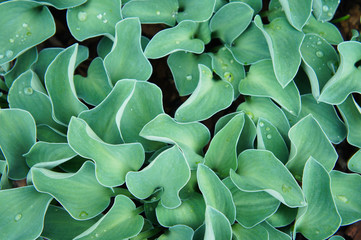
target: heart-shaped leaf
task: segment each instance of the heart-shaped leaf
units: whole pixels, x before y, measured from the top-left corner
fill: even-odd
[[[164,207],[172,209],[181,206],[181,201],[179,197],[179,192],[186,184],[190,178],[190,170],[184,156],[178,148],[175,146],[164,151],[159,155],[145,168],[139,172],[129,172],[126,176],[126,184],[129,191],[135,196],[140,199],[144,199],[152,195],[157,188],[161,188],[161,203]]]
[[[69,123],[71,116],[77,116],[81,112],[87,109],[86,105],[83,104],[77,97],[74,84],[73,76],[78,48],[78,44],[74,44],[57,55],[53,62],[49,66],[46,72],[45,77],[45,84],[51,100],[54,118],[60,123],[66,125]],[[59,72],[65,73],[60,75]]]
[[[98,221],[92,226],[88,229],[73,239],[90,239],[94,238],[107,239],[127,239],[137,235],[142,229],[144,222],[143,217],[138,215],[141,210],[136,208],[136,205],[127,197],[123,195],[119,195],[115,197],[114,204],[110,210]]]
[[[210,139],[210,134],[208,129],[202,124],[197,122],[187,123],[179,123],[177,122],[166,114],[159,114],[158,116],[144,126],[144,127],[139,134],[140,136],[150,140],[168,143],[171,144],[175,144],[182,150],[191,169],[196,169],[199,162],[203,160],[201,155],[203,154],[203,149]]]
[[[342,220],[341,225],[348,225],[357,221],[361,220],[361,207],[359,203],[361,202],[361,197],[359,193],[359,189],[361,189],[361,176],[358,174],[349,174],[334,170],[330,172],[331,182],[331,186],[332,194],[334,198],[337,208],[337,210],[340,215]]]
[[[105,57],[104,62],[105,67],[113,85],[119,80],[123,79],[127,79],[148,80],[152,72],[152,67],[148,59],[144,56],[140,41],[141,35],[141,28],[140,24],[139,19],[135,18],[128,18],[118,22],[115,27],[116,28],[115,39],[113,47],[110,53]],[[126,32],[128,34],[123,34]]]
[[[14,180],[19,180],[25,178],[29,170],[29,168],[26,163],[25,158],[23,154],[27,153],[36,140],[36,129],[35,122],[33,118],[29,112],[19,109],[0,109],[0,147],[2,152],[5,157],[7,163],[8,169],[8,177]]]
[[[234,184],[230,178],[225,178],[223,182],[231,192],[236,209],[236,219],[238,223],[247,228],[251,228],[263,221],[267,218],[274,214],[281,202],[277,200],[277,199],[265,192],[246,192],[242,191]]]
[[[79,97],[89,104],[96,106],[105,99],[112,89],[112,84],[111,84],[107,74],[102,60],[98,57],[93,60],[90,64],[88,70],[88,77],[83,77],[80,75],[74,75],[74,82],[76,91]]]
[[[143,165],[144,159],[144,150],[140,143],[129,144],[111,145],[104,142],[98,137],[84,120],[77,118],[72,118],[70,122],[67,136],[70,147],[81,156],[85,158],[91,159],[95,162],[96,168],[96,176],[99,182],[105,186],[110,187],[118,186],[123,184],[125,180],[125,175],[130,171],[136,171]]]
[[[341,56],[340,65],[336,73],[325,85],[318,100],[330,104],[340,104],[345,101],[348,95],[352,93],[361,93],[361,84],[359,80],[361,76],[361,70],[358,65],[361,57],[361,43],[354,41],[350,41],[338,44],[338,50]]]
[[[0,22],[0,30],[1,34],[0,41],[0,65],[8,62],[14,59],[27,50],[51,37],[55,32],[55,22],[48,8],[40,4],[33,1],[7,1],[0,4],[0,15],[2,16]]]
[[[288,20],[293,27],[300,31],[306,23],[310,16],[311,16],[312,6],[312,0],[306,0],[302,1],[294,0],[279,0],[280,3],[285,13]]]
[[[224,42],[230,46],[234,40],[247,28],[251,21],[253,17],[254,10],[247,4],[240,2],[233,2],[225,5],[218,10],[213,16],[210,22],[210,27],[211,31],[215,33],[215,36],[220,38]]]
[[[177,121],[184,122],[199,121],[204,120],[210,117],[219,111],[224,109],[231,105],[233,98],[233,93],[234,91],[232,85],[228,82],[221,80],[214,80],[211,70],[205,66],[200,64],[198,66],[200,74],[200,79],[198,84],[192,95],[178,108],[175,114],[175,118]]]
[[[299,48],[301,44],[304,34],[300,32],[295,29],[289,24],[285,18],[278,18],[274,19],[271,23],[267,25],[263,25],[261,18],[257,15],[254,20],[256,25],[263,33],[266,39],[269,48],[273,63],[274,72],[277,79],[281,86],[285,87],[292,81],[296,74],[300,65],[301,61],[301,57],[299,52]],[[293,56],[289,58],[285,58],[285,56]]]
[[[329,21],[332,19],[337,9],[340,2],[340,0],[313,0],[313,4],[312,9],[313,7],[313,13],[316,17],[318,21],[323,21],[321,22]]]
[[[257,12],[261,11],[263,3],[262,4],[262,0],[230,0],[230,2],[243,2],[247,4],[253,9],[255,13],[259,13]]]
[[[202,64],[211,69],[212,62],[211,58],[208,54],[204,54],[198,55],[181,51],[170,54],[167,60],[168,65],[172,73],[175,83],[178,92],[180,96],[184,96],[192,93],[196,89],[198,82],[199,84],[199,80],[200,72],[199,74],[198,64]]]
[[[294,229],[294,234],[297,232],[301,232],[307,239],[325,239],[335,233],[339,227],[341,222],[341,219],[339,215],[332,196],[330,177],[328,171],[317,161],[312,157],[310,157],[305,166],[303,174],[303,181],[302,186],[307,202],[307,206],[299,209]]]
[[[121,12],[121,0],[104,0],[100,2],[96,0],[87,0],[85,3],[77,7],[69,8],[67,11],[67,23],[70,31],[73,36],[79,41],[83,41],[83,40],[97,36],[104,35],[113,38],[115,33],[115,27],[116,23],[122,19]]]
[[[184,51],[201,54],[204,50],[204,45],[203,41],[194,37],[197,30],[197,24],[193,21],[186,20],[181,22],[176,26],[172,28],[166,29],[159,32],[152,38],[145,49],[144,53],[147,58],[154,59],[163,57],[171,53],[179,51]]]
[[[0,191],[0,210],[1,214],[0,225],[1,230],[0,235],[0,239],[19,239],[30,240],[38,238],[42,231],[45,213],[52,198],[49,194],[38,193],[33,186],[22,187]]]
[[[113,194],[112,190],[101,185],[97,180],[95,174],[95,167],[93,163],[87,160],[75,174],[69,173],[62,173],[51,171],[46,169],[33,167],[31,170],[32,180],[36,189],[41,192],[48,193],[54,197],[71,215],[75,220],[85,220],[90,219],[98,215],[107,208],[110,202],[110,198]]]
[[[302,172],[306,163],[310,156],[316,159],[329,172],[332,170],[337,160],[338,156],[336,151],[329,140],[319,124],[311,115],[307,115],[291,128],[289,132],[289,137],[291,141],[291,148],[290,153],[289,160],[286,165],[289,170],[290,170],[297,180],[301,181]]]
[[[264,150],[249,149],[244,151],[239,155],[237,172],[230,170],[230,176],[234,184],[241,190],[251,192],[256,192],[265,191],[289,207],[299,207],[307,205],[304,199],[303,193],[298,184],[292,175],[282,163],[282,162],[275,157],[271,152]]]
[[[301,109],[301,101],[299,92],[294,82],[290,82],[287,86],[283,87],[281,85],[277,80],[273,69],[272,60],[264,60],[259,62],[252,65],[245,79],[242,80],[239,85],[239,90],[242,94],[260,97],[270,97],[282,107],[293,115],[297,116]]]
[[[203,164],[198,164],[197,174],[198,186],[204,198],[207,208],[211,207],[222,213],[228,219],[229,223],[234,223],[235,219],[236,211],[235,205],[233,201],[231,192],[211,169]]]

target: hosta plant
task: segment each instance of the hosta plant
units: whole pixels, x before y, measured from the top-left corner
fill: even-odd
[[[339,4],[339,0],[128,0],[7,0],[0,3],[0,215],[0,239],[12,240],[43,239],[59,240],[76,239],[96,239],[223,240],[232,239],[239,240],[344,239],[334,234],[342,227],[361,220],[361,84],[361,45],[357,31],[352,39],[344,41],[338,29],[331,22]],[[72,34],[68,46],[54,47],[51,40],[60,29]],[[354,151],[345,157],[339,153],[342,146],[351,146]],[[174,86],[175,93],[161,88],[163,80]],[[163,95],[171,95],[178,100],[169,104]],[[159,81],[157,71],[170,74]],[[349,161],[342,167],[341,161]]]

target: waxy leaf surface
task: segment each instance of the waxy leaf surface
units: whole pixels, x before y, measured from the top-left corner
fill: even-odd
[[[231,240],[232,236],[232,231],[230,222],[224,214],[218,210],[210,206],[207,206],[205,216],[205,232],[204,239]]]
[[[285,13],[288,20],[293,27],[300,31],[306,23],[310,16],[311,16],[311,12],[312,4],[313,0],[305,0],[301,1],[297,0],[279,0],[280,3]]]

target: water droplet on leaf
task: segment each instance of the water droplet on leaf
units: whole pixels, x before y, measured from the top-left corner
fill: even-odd
[[[87,13],[83,11],[81,11],[78,13],[78,17],[79,21],[86,21],[87,17]]]
[[[323,11],[327,12],[329,9],[330,8],[326,5],[324,5],[322,9],[323,9]]]
[[[88,216],[88,213],[84,211],[82,211],[79,215],[79,217],[84,217]]]
[[[105,18],[103,21],[104,24],[108,22],[107,18],[106,20]]]
[[[17,213],[19,214],[15,215],[14,219],[17,223],[22,217],[22,214],[21,213]]]
[[[160,11],[157,11],[156,14],[159,15],[160,15]]]
[[[10,43],[14,43],[14,39],[12,38],[10,38],[9,41]]]
[[[26,34],[27,36],[31,36],[32,34],[29,30]]]
[[[316,54],[316,56],[320,58],[324,56],[323,52],[321,51],[317,51]]]
[[[9,58],[13,56],[13,51],[11,50],[7,50],[5,54],[7,58],[8,57]]]
[[[336,198],[343,202],[346,203],[348,202],[348,198],[343,195],[339,195],[335,196],[338,197]]]
[[[186,78],[186,80],[190,81],[191,79],[192,81],[192,75],[187,75]]]
[[[263,127],[265,125],[263,124],[265,123],[261,122],[259,123],[260,127]]]
[[[179,44],[180,44],[180,40],[179,42],[178,40],[174,43]]]
[[[327,15],[330,17],[332,17],[333,14],[330,12],[329,11]]]
[[[97,17],[99,20],[102,19],[103,15],[102,17],[102,14],[98,14]]]
[[[283,184],[282,187],[282,191],[285,193],[289,192],[289,191],[293,188],[285,184]]]
[[[224,73],[224,77],[228,82],[232,82],[234,79],[233,74],[229,72],[226,72]]]
[[[271,134],[267,134],[267,137],[266,135],[267,139],[271,139],[272,137],[272,135]]]
[[[266,127],[266,131],[270,131],[270,128],[268,127]]]
[[[22,26],[23,28],[27,28],[28,26],[28,24],[27,23],[23,23]]]
[[[317,43],[317,45],[322,45],[322,41],[320,40],[318,40]]]
[[[25,88],[23,89],[25,90],[23,90],[26,95],[32,95],[33,93],[33,89],[29,87]]]

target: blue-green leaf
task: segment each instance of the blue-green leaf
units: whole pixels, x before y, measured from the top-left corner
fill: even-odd
[[[207,206],[205,216],[205,232],[204,239],[231,240],[232,234],[231,224],[230,223],[226,216],[220,211],[210,206]]]
[[[286,15],[288,20],[293,27],[300,31],[306,23],[310,16],[311,16],[312,8],[311,10],[313,0],[305,0],[301,1],[297,0],[279,0],[280,3]]]
[[[352,157],[348,162],[348,166],[349,170],[354,171],[352,172],[360,173],[361,175],[361,150],[359,149]]]
[[[193,238],[194,231],[188,226],[184,225],[175,225],[177,226],[170,227],[168,231],[167,231],[158,238],[156,239],[161,240],[192,240]]]
[[[313,14],[316,16],[317,20],[324,22],[326,21],[330,21],[333,17],[337,9],[340,2],[340,0],[313,0],[313,7],[312,5],[313,10]]]

